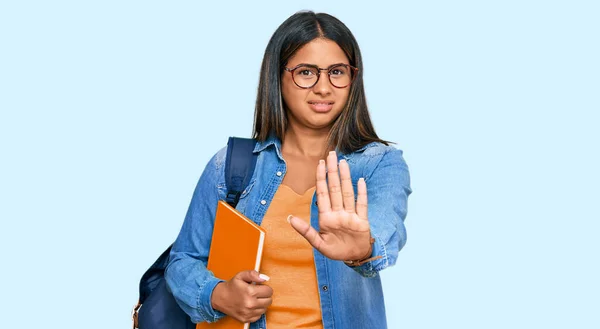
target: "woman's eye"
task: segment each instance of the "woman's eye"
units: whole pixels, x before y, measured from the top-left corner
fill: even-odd
[[[310,70],[306,69],[302,70],[300,70],[299,74],[302,75],[310,75],[313,73]]]
[[[330,71],[330,74],[333,75],[344,75],[345,73],[345,71],[341,69],[334,69]]]

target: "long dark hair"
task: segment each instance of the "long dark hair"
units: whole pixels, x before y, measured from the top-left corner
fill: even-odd
[[[351,153],[372,142],[380,142],[388,145],[387,141],[381,140],[377,135],[371,122],[367,106],[363,82],[363,67],[361,55],[357,42],[349,29],[339,19],[324,13],[315,13],[311,11],[304,11],[294,14],[280,25],[271,38],[266,48],[261,68],[255,111],[253,137],[260,141],[264,141],[272,134],[276,136],[283,141],[287,125],[287,118],[281,94],[281,76],[288,60],[304,45],[317,38],[324,38],[334,41],[345,53],[349,60],[351,65],[359,69],[358,73],[350,88],[348,100],[342,112],[334,122],[329,134],[328,143],[328,149],[335,147],[343,153]]]

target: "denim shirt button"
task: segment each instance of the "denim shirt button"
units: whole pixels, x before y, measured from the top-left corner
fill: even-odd
[[[323,291],[328,291],[328,286],[327,285],[323,285],[322,287]]]
[[[259,202],[263,205],[266,205],[267,201],[266,203],[266,200],[262,200]]]
[[[280,177],[281,175],[282,177],[282,173],[283,172],[279,171],[275,174]]]

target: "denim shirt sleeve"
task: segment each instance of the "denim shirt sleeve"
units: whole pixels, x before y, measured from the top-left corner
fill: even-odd
[[[222,149],[210,160],[200,178],[196,187],[181,230],[171,250],[169,263],[166,270],[165,277],[169,288],[179,305],[190,317],[193,322],[214,322],[226,315],[212,308],[211,298],[214,287],[222,281],[214,276],[206,267],[212,234],[217,203],[219,199],[218,183],[224,174],[225,149]]]
[[[396,263],[399,250],[406,244],[406,232],[404,223],[407,213],[407,200],[412,191],[410,187],[410,178],[407,165],[402,156],[403,151],[390,147],[380,156],[374,156],[370,161],[377,162],[373,170],[369,176],[364,178],[367,186],[368,208],[368,215],[372,236],[375,240],[372,257],[381,256],[382,258],[352,268],[364,277],[374,277],[380,271]]]

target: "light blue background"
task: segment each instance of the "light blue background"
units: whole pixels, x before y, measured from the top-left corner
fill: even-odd
[[[379,136],[398,143],[411,169],[413,189],[406,222],[409,238],[396,266],[383,272],[389,328],[600,328],[599,212],[599,175],[600,9],[597,1],[405,1],[392,5],[373,2],[325,1],[202,4],[198,1],[3,1],[0,5],[0,172],[1,328],[24,328],[41,325],[56,328],[128,328],[140,276],[178,233],[195,184],[207,161],[230,135],[250,136],[260,63],[266,44],[277,26],[297,10],[310,9],[331,13],[344,21],[356,36],[364,56],[366,93]]]

